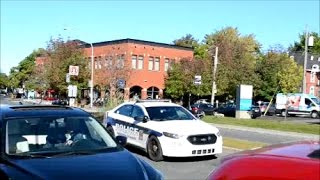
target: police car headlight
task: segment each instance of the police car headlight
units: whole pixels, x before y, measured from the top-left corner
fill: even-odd
[[[170,133],[166,132],[163,132],[164,136],[170,137],[171,138],[178,139],[180,137],[182,137],[177,134]]]

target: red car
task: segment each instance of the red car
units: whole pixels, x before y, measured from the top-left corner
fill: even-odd
[[[289,180],[295,179],[316,180],[320,180],[320,141],[305,141],[301,142],[282,144],[274,145],[254,150],[245,151],[228,156],[222,160],[221,164],[209,174],[207,180],[258,180],[271,180],[280,179]]]

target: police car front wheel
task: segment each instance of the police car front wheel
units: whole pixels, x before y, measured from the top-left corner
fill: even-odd
[[[153,136],[150,136],[147,144],[147,152],[150,159],[154,161],[159,161],[163,160],[163,158],[162,149],[159,141],[157,137]]]

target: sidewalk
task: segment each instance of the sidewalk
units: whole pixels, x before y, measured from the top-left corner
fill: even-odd
[[[209,123],[212,125],[218,128],[230,129],[231,130],[244,131],[257,133],[267,135],[265,136],[271,135],[275,135],[289,137],[294,138],[298,140],[318,140],[320,139],[320,135],[310,134],[303,133],[291,132],[275,130],[259,128],[248,127],[244,126],[238,126],[222,124],[217,124]],[[320,126],[319,129],[320,131]]]

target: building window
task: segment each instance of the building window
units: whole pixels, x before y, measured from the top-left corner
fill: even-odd
[[[144,57],[143,56],[139,56],[138,59],[138,69],[143,69],[143,61]]]
[[[311,72],[310,82],[313,83],[315,82],[315,73],[313,73]]]
[[[104,66],[108,69],[110,69],[112,66],[112,56],[106,56],[105,59],[105,65]]]
[[[153,70],[154,68],[154,58],[153,57],[149,57],[148,66],[148,70]]]
[[[311,55],[310,60],[313,61],[314,57],[315,56]]]
[[[167,57],[165,60],[164,70],[167,71],[168,71],[169,67],[169,59]]]
[[[95,70],[96,69],[98,69],[98,62],[97,57],[94,57]]]
[[[315,89],[313,85],[312,87],[311,85],[309,94],[314,95],[314,91]]]
[[[98,69],[101,69],[102,67],[102,58],[103,57],[99,56],[98,61]]]
[[[155,71],[159,71],[160,69],[160,58],[158,57],[155,58],[154,69]]]
[[[132,69],[136,69],[137,67],[137,56],[136,55],[132,55],[131,62],[132,60]]]
[[[124,55],[122,54],[123,55],[118,55],[117,58],[117,68],[121,69],[124,68]]]

